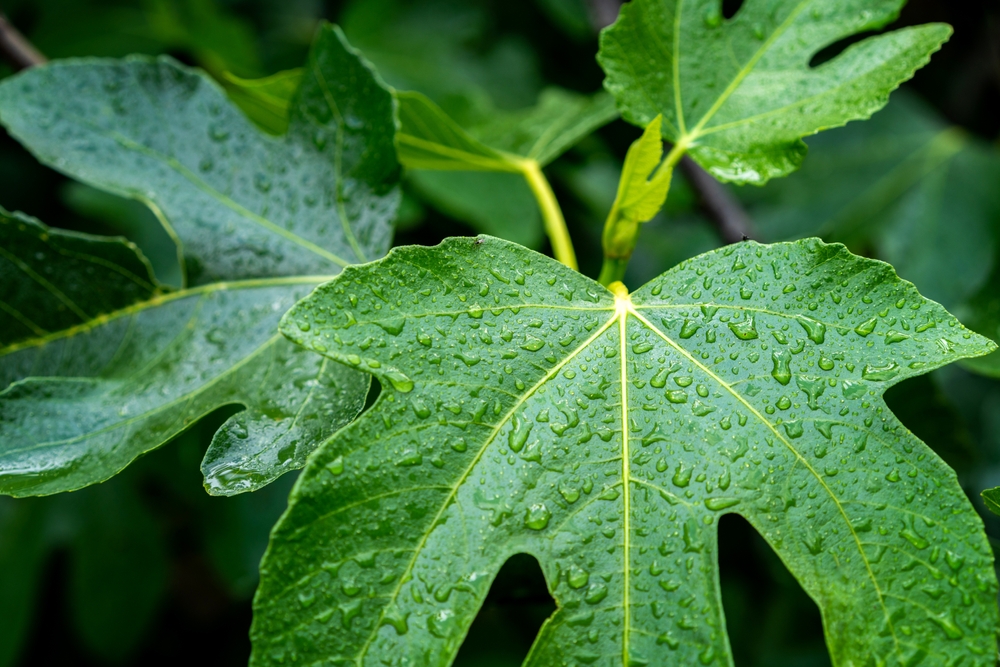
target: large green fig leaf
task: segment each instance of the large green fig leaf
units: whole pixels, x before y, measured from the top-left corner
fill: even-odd
[[[208,77],[166,58],[135,57],[120,61],[86,59],[65,61],[29,70],[0,84],[0,122],[41,161],[92,186],[148,203],[183,244],[191,283],[200,284],[218,280],[336,273],[347,264],[381,257],[390,245],[391,225],[399,197],[391,95],[334,26],[320,30],[301,85],[290,110],[288,133],[277,138],[258,130]]]
[[[995,345],[970,331],[882,264],[815,240],[767,246],[746,242],[688,260],[629,296],[619,282],[613,292],[549,259],[496,239],[449,239],[437,248],[400,248],[378,263],[346,270],[288,313],[281,328],[288,337],[335,360],[376,374],[385,389],[374,407],[316,451],[292,494],[289,509],[272,534],[255,605],[252,665],[437,665],[451,662],[499,567],[514,553],[537,556],[559,608],[543,627],[526,665],[732,665],[719,593],[716,553],[718,518],[733,511],[745,517],[771,545],[822,611],[830,653],[837,667],[891,664],[994,665],[997,612],[993,558],[979,519],[947,466],[890,414],[881,397],[888,386],[960,358],[988,353]]]
[[[895,19],[905,0],[850,0],[832,3],[821,0],[747,0],[732,19],[723,19],[722,0],[634,0],[623,7],[617,22],[602,33],[599,60],[607,75],[605,86],[614,95],[625,119],[642,127],[662,113],[665,137],[688,151],[705,169],[724,181],[760,183],[789,173],[800,165],[807,151],[801,137],[857,119],[866,118],[885,104],[889,93],[921,67],[952,33],[948,25],[934,24],[899,30],[861,40],[830,61],[811,67],[810,60],[823,48],[857,33],[879,29]]]
[[[74,490],[110,478],[139,456],[165,443],[209,412],[223,405],[240,404],[248,408],[230,418],[215,436],[202,465],[209,491],[223,495],[256,489],[291,469],[300,468],[318,441],[355,417],[363,406],[369,382],[366,376],[290,344],[276,332],[281,315],[318,283],[316,278],[279,278],[267,280],[215,284],[158,297],[44,338],[33,339],[0,350],[0,398],[0,493],[23,496]]]
[[[9,213],[0,207],[0,347],[31,337],[45,336],[52,332],[87,322],[91,319],[156,295],[159,290],[149,264],[133,245],[120,238],[106,238],[51,229],[33,218],[17,213]]]

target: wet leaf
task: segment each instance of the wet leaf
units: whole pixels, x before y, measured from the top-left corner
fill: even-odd
[[[399,195],[391,95],[333,27],[321,28],[300,90],[292,103],[289,133],[277,139],[256,131],[204,76],[167,60],[79,61],[43,67],[0,84],[0,116],[42,156],[50,149],[61,167],[88,182],[153,203],[181,236],[186,259],[194,257],[200,279],[231,277],[177,291],[156,287],[144,259],[119,239],[100,239],[54,231],[24,217],[0,217],[0,296],[5,328],[0,363],[0,493],[23,496],[75,490],[110,478],[138,457],[164,444],[217,407],[243,405],[217,432],[201,464],[208,492],[224,496],[254,490],[301,466],[313,449],[362,410],[371,378],[293,345],[276,332],[280,317],[292,305],[342,268],[323,248],[332,244],[353,261],[383,254]],[[54,96],[66,97],[66,86],[81,86],[82,93],[68,104],[48,104]],[[192,172],[202,158],[228,170]],[[264,215],[279,216],[288,226],[274,224]],[[294,274],[309,269],[323,270],[320,275]],[[261,272],[261,279],[236,279]]]
[[[28,338],[37,337],[87,322],[96,317],[154,296],[160,292],[150,266],[134,245],[121,238],[100,237],[52,229],[27,215],[6,212],[0,207],[0,348]]]
[[[888,412],[881,395],[889,386],[960,358],[984,354],[995,348],[896,276],[890,266],[814,240],[768,246],[745,242],[687,260],[629,296],[619,283],[611,291],[545,257],[492,238],[448,240],[437,248],[399,248],[377,263],[347,270],[286,314],[281,329],[288,337],[341,363],[371,370],[385,387],[374,407],[319,448],[302,474],[264,558],[252,632],[254,666],[321,662],[446,664],[454,657],[500,566],[517,552],[537,556],[559,609],[543,628],[526,664],[732,665],[718,589],[716,534],[720,515],[738,512],[764,537],[821,609],[834,665],[912,664],[924,655],[985,667],[994,661],[997,584],[982,524],[947,466]],[[385,346],[363,346],[377,336]]]
[[[316,285],[316,279],[303,278],[220,283],[161,296],[43,338],[37,338],[0,349],[0,419],[0,493],[18,496],[42,495],[78,489],[108,479],[143,454],[162,445],[217,407],[239,403],[248,409],[231,417],[215,435],[202,464],[208,492],[225,495],[253,490],[302,465],[314,446],[357,415],[363,406],[369,382],[365,375],[329,362],[284,340],[275,330],[282,314]]]
[[[724,181],[759,183],[790,173],[800,165],[807,150],[800,138],[857,119],[866,118],[884,105],[890,92],[919,69],[952,33],[948,25],[934,24],[902,29],[861,40],[830,61],[812,67],[810,60],[824,47],[859,33],[882,28],[895,19],[905,0],[854,0],[832,3],[816,0],[747,0],[732,19],[723,19],[721,0],[636,0],[623,6],[617,22],[602,33],[599,60],[607,75],[605,86],[614,95],[625,120],[644,127],[660,113],[664,118],[664,134],[673,143],[683,145],[700,165]]]
[[[27,71],[0,84],[0,122],[42,162],[95,187],[147,203],[182,242],[190,283],[203,284],[218,280],[337,273],[345,264],[379,258],[389,248],[391,225],[399,202],[398,167],[393,150],[392,97],[335,27],[326,26],[318,33],[300,89],[290,108],[288,133],[277,139],[257,129],[208,77],[169,58],[130,57],[124,60],[65,60]]]

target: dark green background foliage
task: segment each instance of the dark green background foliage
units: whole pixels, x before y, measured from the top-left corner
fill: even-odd
[[[239,409],[222,408],[107,483],[50,498],[0,499],[0,665],[246,665],[249,655],[250,601],[270,528],[285,508],[294,473],[253,494],[224,498],[206,496],[198,467],[216,430]],[[912,0],[892,28],[936,21],[954,25],[954,38],[874,118],[807,139],[810,150],[800,171],[761,187],[729,188],[748,210],[760,241],[785,241],[811,236],[845,243],[856,254],[889,261],[928,298],[937,300],[974,331],[1000,339],[1000,7],[988,0]],[[598,1],[561,0],[7,0],[2,9],[48,57],[166,54],[208,72],[239,102],[239,81],[303,66],[320,19],[335,21],[392,86],[423,92],[468,130],[485,127],[498,110],[512,112],[534,105],[543,90],[554,87],[589,95],[600,89],[603,75],[596,62]],[[40,163],[7,135],[0,137],[0,206],[77,233],[124,236],[149,258],[145,266],[122,244],[116,246],[129,273],[100,274],[100,267],[61,265],[110,282],[102,312],[140,301],[184,280],[175,245],[147,208],[70,180]],[[744,520],[732,514],[721,521],[719,547],[722,598],[737,666],[800,667],[829,664],[817,609],[769,546]],[[977,492],[1000,484],[1000,379],[999,353],[899,383],[885,397],[898,419],[958,471],[961,487],[984,509]],[[528,186],[515,173],[409,172],[405,177],[394,243],[433,244],[448,236],[485,232],[547,251],[539,217]],[[547,169],[570,226],[583,272],[594,277],[599,269],[601,224],[613,200],[624,153],[639,132],[616,120],[561,155]],[[554,606],[536,560],[523,554],[506,562],[460,652],[457,665],[518,665]],[[719,246],[718,235],[691,188],[678,172],[665,211],[645,227],[625,282],[635,289],[683,260]],[[35,235],[39,253],[81,256],[93,239],[75,235],[39,238],[42,229],[20,215],[0,213],[0,256],[14,234]],[[35,333],[1,317],[0,346]],[[46,329],[72,326],[89,314],[55,310]],[[280,107],[258,106],[251,115],[260,124],[282,123]],[[857,37],[820,52],[813,64],[827,61]],[[987,533],[1000,539],[1000,518],[985,516]],[[394,206],[396,194],[374,188],[374,198]],[[724,0],[723,15],[733,16],[741,2]],[[190,284],[209,280],[189,264]],[[387,243],[382,237],[370,239],[378,255]],[[291,273],[269,265],[266,275]]]

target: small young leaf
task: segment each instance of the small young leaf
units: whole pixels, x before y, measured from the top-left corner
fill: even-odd
[[[985,506],[994,514],[1000,515],[1000,487],[989,489],[987,489],[981,492],[981,497],[983,498]]]
[[[291,107],[287,134],[278,139],[258,131],[209,78],[168,58],[131,57],[122,61],[85,59],[63,61],[29,70],[0,83],[0,122],[41,161],[95,187],[148,203],[182,241],[191,283],[202,284],[218,280],[337,273],[345,264],[379,258],[389,247],[392,220],[399,203],[391,95],[335,27],[324,26],[316,38],[301,87]]]
[[[670,185],[669,173],[659,178],[653,178],[653,174],[663,159],[663,150],[661,132],[662,116],[657,116],[647,126],[639,140],[633,143],[626,156],[620,180],[619,187],[613,210],[619,216],[632,222],[640,223],[650,221],[659,211],[665,202]]]
[[[905,0],[851,0],[833,3],[822,0],[746,0],[734,18],[723,19],[721,0],[635,0],[623,6],[617,22],[602,33],[599,60],[607,75],[605,87],[613,93],[625,119],[642,127],[662,113],[665,135],[674,143],[683,145],[698,163],[721,180],[759,184],[791,172],[801,164],[807,148],[800,138],[871,114],[884,105],[890,92],[920,68],[951,34],[949,26],[937,24],[908,28],[868,38],[851,46],[833,60],[813,67],[809,60],[824,47],[858,33],[878,29],[895,19]]]
[[[965,329],[939,305],[924,299],[887,265],[814,240],[778,245],[738,244],[686,261],[629,296],[619,282],[611,291],[548,258],[495,239],[450,239],[437,248],[398,248],[382,261],[348,269],[286,314],[281,330],[294,340],[343,363],[370,367],[385,387],[376,405],[315,452],[292,493],[289,509],[273,531],[255,604],[252,665],[404,662],[446,665],[453,659],[501,564],[516,552],[537,556],[559,609],[544,626],[525,664],[732,665],[718,587],[716,539],[719,516],[734,511],[749,519],[820,607],[834,665],[912,664],[922,656],[942,656],[980,667],[995,661],[996,578],[982,525],[948,466],[892,416],[881,398],[888,386],[958,359],[990,352],[995,345]],[[358,344],[376,336],[385,343],[360,352]]]
[[[264,78],[249,80],[238,77],[227,71],[224,75],[224,83],[230,98],[257,126],[274,135],[284,134],[288,130],[290,112],[293,98],[303,79],[305,72],[301,69],[293,69],[280,72]]]
[[[121,238],[100,237],[52,229],[26,215],[8,212],[0,208],[0,348],[30,337],[37,337],[87,322],[96,317],[155,296],[160,292],[150,266],[134,245]]]
[[[0,493],[18,496],[41,495],[74,490],[108,479],[136,458],[170,440],[202,416],[223,405],[241,404],[248,409],[231,417],[216,434],[202,464],[208,491],[222,496],[253,490],[300,466],[318,443],[355,417],[363,407],[369,384],[367,376],[296,348],[275,332],[280,316],[317,284],[316,279],[293,278],[215,284],[158,297],[60,332],[0,349],[0,429]]]

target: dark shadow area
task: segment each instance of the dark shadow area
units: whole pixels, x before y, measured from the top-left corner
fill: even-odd
[[[976,455],[974,441],[957,412],[954,404],[929,374],[909,379],[890,388],[883,397],[891,411],[915,436],[928,445],[950,466],[961,476],[973,469]]]
[[[723,0],[722,12],[724,18],[728,20],[733,18],[739,11],[744,4],[744,0]]]
[[[251,596],[256,585],[257,564],[266,544],[268,530],[283,510],[294,475],[288,475],[261,492],[230,498],[213,498],[205,494],[198,465],[212,434],[241,406],[225,406],[207,416],[168,444],[140,459],[110,481],[80,491],[41,499],[47,550],[44,566],[35,587],[35,605],[27,637],[14,665],[26,667],[120,665],[167,666],[179,664],[245,667],[250,651]],[[95,518],[95,501],[110,495],[139,515],[122,525],[106,512]],[[108,606],[90,589],[102,590],[128,602]],[[90,566],[80,558],[93,551]],[[89,601],[73,591],[90,592]],[[161,583],[146,591],[150,579]],[[81,624],[81,614],[89,617],[89,623]],[[130,617],[141,613],[142,621]]]
[[[728,514],[721,519],[719,529],[719,551],[721,590],[728,631],[737,667],[828,667],[830,663],[824,640],[819,610],[768,545],[748,522],[738,515]]]
[[[548,591],[540,565],[532,555],[518,554],[509,559],[500,570],[480,611],[473,623],[454,663],[454,667],[516,667],[521,665],[545,620],[554,613],[556,606]]]
[[[837,41],[821,49],[813,55],[809,63],[810,68],[816,68],[832,60],[843,53],[847,48],[868,38],[876,34],[875,32],[863,32]]]

